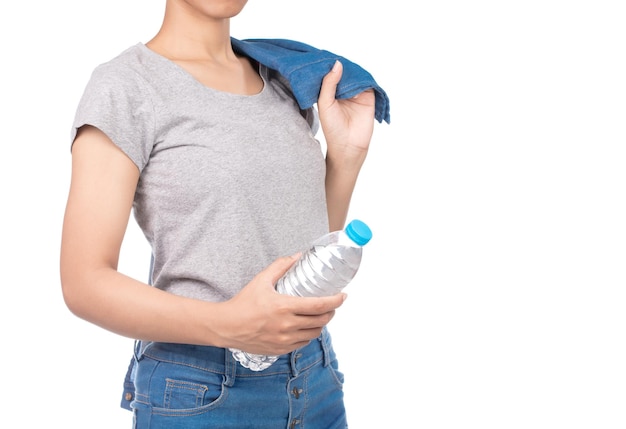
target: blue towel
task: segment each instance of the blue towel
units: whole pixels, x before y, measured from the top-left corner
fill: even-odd
[[[386,93],[376,82],[371,74],[358,65],[340,56],[325,50],[321,50],[301,42],[285,39],[247,39],[239,40],[231,37],[232,47],[236,52],[249,57],[270,69],[275,70],[287,80],[296,99],[301,109],[305,110],[313,106],[317,102],[323,77],[330,71],[337,59],[343,64],[343,75],[337,87],[336,98],[341,99],[350,98],[370,88],[375,91],[375,117],[378,122],[384,121],[390,124],[390,116],[389,99]]]

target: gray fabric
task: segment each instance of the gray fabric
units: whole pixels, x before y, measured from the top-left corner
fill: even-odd
[[[261,66],[264,88],[258,95],[244,96],[221,92],[202,85],[182,68],[139,43],[95,69],[78,107],[71,135],[72,143],[79,127],[89,124],[101,129],[137,166],[141,172],[133,207],[135,217],[152,247],[154,256],[153,285],[179,295],[214,301],[226,300],[234,295],[275,258],[306,249],[311,242],[328,231],[328,224],[324,188],[325,166],[322,147],[315,137],[317,121],[313,111],[301,112],[288,89],[266,69]]]

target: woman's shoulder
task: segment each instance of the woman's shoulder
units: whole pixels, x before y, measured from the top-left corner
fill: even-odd
[[[142,51],[142,43],[137,43],[127,48],[115,56],[97,65],[95,69],[97,71],[103,71],[110,72],[115,71],[119,72],[135,68],[145,62],[141,58],[146,55]]]
[[[140,82],[144,82],[146,77],[149,73],[149,68],[144,49],[147,49],[140,42],[129,47],[112,58],[96,66],[92,73],[91,82],[95,81],[107,85],[114,84],[117,86],[135,86]]]

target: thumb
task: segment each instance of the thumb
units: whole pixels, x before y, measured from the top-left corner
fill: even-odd
[[[266,268],[265,273],[268,275],[269,279],[273,285],[275,284],[301,256],[301,251],[293,255],[278,258],[274,261]]]
[[[318,101],[318,105],[322,105],[324,107],[331,105],[335,100],[337,86],[342,76],[343,68],[342,63],[338,60],[336,60],[331,70],[323,78],[319,96]]]

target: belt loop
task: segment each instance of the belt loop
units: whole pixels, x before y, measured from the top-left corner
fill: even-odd
[[[321,336],[317,339],[320,341],[323,352],[324,363],[324,367],[328,367],[331,361],[329,347],[330,349],[330,335],[325,326],[322,331]]]
[[[298,365],[298,361],[302,356],[302,350],[304,347],[295,350],[289,353],[289,364],[291,372],[292,377],[298,377],[300,372],[300,369]]]
[[[224,348],[224,372],[225,378],[224,383],[226,386],[233,387],[236,377],[237,367],[235,366],[239,363],[233,357],[231,352],[228,348]]]
[[[142,348],[142,344],[140,340],[135,340],[134,342],[134,346],[133,355],[136,362],[139,362],[142,356],[143,351]]]
[[[147,341],[135,340],[134,343],[134,348],[133,355],[136,361],[139,362],[143,357],[143,355],[145,351],[149,346],[149,345],[153,343],[152,341]]]

